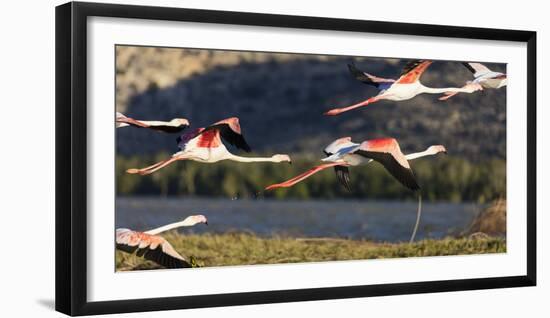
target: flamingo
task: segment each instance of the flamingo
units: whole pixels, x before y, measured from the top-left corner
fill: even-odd
[[[175,250],[170,243],[158,234],[167,231],[181,227],[189,227],[201,223],[208,224],[207,219],[204,215],[192,215],[179,222],[173,223],[143,232],[136,231],[124,228],[116,229],[116,248],[127,253],[132,253],[137,250],[137,255],[142,256],[146,259],[153,261],[166,268],[182,268],[197,267],[192,257],[190,263]]]
[[[336,140],[326,147],[324,151],[327,157],[321,160],[328,163],[319,165],[291,179],[281,183],[270,185],[264,189],[269,190],[280,188],[290,187],[318,172],[327,168],[334,167],[339,182],[349,190],[349,167],[364,165],[374,161],[381,163],[388,172],[403,185],[413,191],[418,191],[420,188],[411,168],[408,161],[426,156],[435,155],[439,153],[446,153],[445,147],[441,145],[433,145],[429,147],[424,151],[405,155],[401,152],[398,142],[393,138],[383,138],[364,141],[360,144],[355,143],[351,141],[351,137],[345,137]],[[421,210],[421,196],[419,192],[419,201],[416,222],[409,242],[413,242],[419,225]]]
[[[130,126],[141,128],[147,128],[159,131],[170,133],[177,133],[182,131],[189,126],[189,121],[184,118],[175,118],[169,121],[152,121],[138,120],[128,117],[118,111],[116,114],[116,128],[120,128]]]
[[[474,88],[478,90],[482,90],[485,88],[490,88],[497,89],[507,85],[507,75],[503,73],[499,72],[492,71],[487,67],[480,63],[474,63],[464,62],[462,63],[473,75],[475,80],[466,82],[466,86]],[[448,99],[457,93],[449,92],[444,96],[439,98],[440,100],[444,100]]]
[[[348,64],[349,71],[356,79],[364,83],[375,87],[380,90],[379,94],[366,100],[356,104],[341,108],[334,108],[324,113],[325,115],[334,116],[350,110],[365,106],[381,100],[401,101],[411,99],[416,96],[423,93],[435,94],[448,93],[452,92],[457,93],[462,92],[471,93],[479,88],[475,86],[465,86],[461,88],[452,87],[440,88],[433,88],[425,86],[418,80],[432,62],[428,60],[411,60],[404,68],[401,75],[397,80],[378,77],[362,71],[356,68],[354,64]]]
[[[247,152],[251,151],[242,134],[238,118],[233,117],[218,122],[205,128],[199,128],[184,134],[177,139],[178,147],[182,150],[174,154],[170,158],[141,169],[128,169],[127,173],[133,174],[148,175],[178,160],[191,160],[206,163],[214,163],[223,160],[231,160],[239,162],[272,162],[276,163],[285,162],[291,163],[290,157],[285,154],[276,154],[271,157],[245,157],[237,156],[229,152],[222,142],[222,138],[227,142]]]

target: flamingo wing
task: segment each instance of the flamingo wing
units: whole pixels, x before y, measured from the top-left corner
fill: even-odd
[[[334,166],[334,169],[338,180],[347,190],[351,192],[350,177],[349,169],[347,166],[337,165],[339,166]]]
[[[343,137],[338,139],[337,139],[327,146],[323,151],[325,155],[330,156],[334,154],[338,153],[345,148],[351,146],[358,146],[358,144],[356,144],[351,141],[351,137]]]
[[[474,74],[474,77],[477,77],[487,73],[489,73],[492,71],[481,63],[473,63],[463,62],[462,64],[472,73]]]
[[[336,166],[343,165],[343,163],[327,163],[329,164],[324,164],[314,167],[307,171],[293,178],[281,183],[271,185],[265,188],[265,190],[271,190],[277,188],[283,188],[290,187],[298,183],[316,173],[327,168]]]
[[[399,78],[396,83],[403,84],[410,84],[418,81],[420,77],[429,66],[433,62],[428,60],[412,60],[406,64]]]
[[[185,133],[178,137],[176,140],[178,147],[182,150],[184,150],[187,144],[193,139],[200,135],[200,133],[204,131],[204,128],[199,128],[192,130]]]
[[[351,141],[351,137],[344,137],[336,140],[327,146],[323,151],[326,156],[329,157],[335,154],[346,153],[348,152],[347,149],[353,149],[349,147],[354,147],[359,146]],[[339,182],[349,191],[351,191],[350,181],[349,168],[341,165],[333,166]]]
[[[171,245],[170,243],[163,238],[157,235],[152,235],[127,229],[116,229],[116,248],[129,253],[136,251],[136,255],[152,261],[166,268],[187,268],[192,267]]]
[[[247,143],[242,134],[241,129],[238,118],[233,117],[218,122],[206,128],[202,133],[211,130],[218,130],[222,138],[229,143],[234,146],[247,152],[251,151],[250,147]]]
[[[381,78],[362,71],[360,70],[352,63],[353,64],[348,64],[348,68],[352,76],[359,81],[377,88],[381,88],[383,84],[390,85],[396,81],[392,79]]]
[[[421,189],[410,166],[403,153],[402,153],[396,140],[392,138],[382,138],[363,142],[359,148],[352,153],[375,160],[376,161],[383,165],[386,170],[397,180],[406,187],[414,191]]]
[[[149,128],[158,131],[169,133],[178,133],[189,127],[189,125],[181,124],[177,126],[165,124],[149,124]]]

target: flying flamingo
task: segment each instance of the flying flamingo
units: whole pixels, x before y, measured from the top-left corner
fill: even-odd
[[[353,105],[341,108],[334,108],[324,113],[325,115],[334,116],[353,109],[369,105],[380,100],[401,101],[411,99],[416,96],[423,93],[435,94],[448,93],[458,93],[460,92],[471,93],[479,88],[467,85],[462,88],[451,87],[441,88],[433,88],[425,86],[418,80],[432,62],[428,60],[411,60],[404,68],[401,75],[397,80],[391,79],[381,78],[362,71],[356,68],[354,64],[348,64],[349,71],[356,79],[364,83],[375,87],[380,90],[379,94],[364,101]]]
[[[221,138],[233,145],[248,152],[251,150],[241,133],[238,117],[233,117],[218,122],[205,128],[199,128],[195,130],[184,134],[177,139],[178,147],[182,150],[174,154],[171,158],[164,160],[150,166],[140,169],[128,169],[127,173],[145,175],[150,174],[178,160],[191,160],[206,163],[214,163],[223,160],[231,160],[239,162],[273,162],[277,163],[284,162],[291,162],[290,156],[283,154],[277,154],[270,157],[245,157],[237,156],[229,152],[222,142]]]
[[[476,89],[477,90],[482,90],[485,88],[490,88],[497,89],[507,85],[507,75],[503,73],[499,72],[492,71],[484,65],[480,63],[473,63],[463,62],[462,64],[471,72],[473,73],[474,79],[473,81],[468,81],[465,87],[468,86]],[[445,100],[457,94],[452,92],[448,92],[450,93],[445,93],[445,96],[438,98],[441,100]]]
[[[328,163],[319,165],[291,179],[281,183],[268,186],[265,190],[270,190],[278,188],[290,187],[318,172],[327,168],[334,167],[338,180],[349,190],[349,167],[364,165],[374,161],[381,163],[390,174],[402,184],[411,190],[416,191],[420,189],[412,170],[408,161],[426,156],[435,155],[439,153],[446,153],[445,147],[441,145],[433,145],[429,147],[424,151],[405,155],[401,152],[398,142],[393,138],[384,138],[364,141],[360,144],[352,142],[350,137],[345,137],[336,140],[326,147],[324,151],[327,157],[321,160]],[[416,223],[409,242],[413,242],[416,234],[420,219],[421,209],[421,196],[419,192],[419,200]]]
[[[184,118],[175,118],[169,121],[152,121],[138,120],[128,117],[118,111],[116,114],[116,128],[120,128],[130,126],[141,128],[147,128],[159,131],[170,133],[177,133],[182,131],[189,126],[189,121]]]
[[[129,229],[123,228],[116,229],[116,248],[128,253],[132,253],[137,250],[137,256],[142,256],[146,259],[153,261],[166,268],[183,268],[196,267],[193,257],[190,263],[175,250],[170,243],[157,234],[181,227],[187,227],[202,223],[207,224],[207,218],[203,215],[192,215],[181,221],[143,232],[134,231]]]

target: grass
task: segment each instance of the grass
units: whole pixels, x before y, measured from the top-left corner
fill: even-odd
[[[496,253],[506,253],[506,242],[504,238],[497,237],[459,238],[446,238],[438,240],[423,240],[412,244],[404,243],[383,243],[361,240],[333,239],[300,239],[284,237],[263,238],[247,233],[239,233],[186,235],[173,231],[163,235],[181,255],[187,258],[193,256],[199,265],[205,267],[216,266],[288,263],[390,258],[434,256]],[[116,267],[117,271],[152,269],[161,268],[160,266],[135,255],[116,251]]]

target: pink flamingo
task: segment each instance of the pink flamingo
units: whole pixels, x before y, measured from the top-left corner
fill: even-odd
[[[181,227],[189,227],[201,223],[208,224],[207,219],[204,215],[192,215],[181,221],[143,232],[135,231],[129,229],[123,228],[116,229],[116,248],[128,253],[132,253],[137,250],[137,255],[142,256],[146,259],[153,261],[166,268],[183,268],[196,267],[192,258],[190,263],[175,250],[170,243],[158,234],[167,231]]]
[[[350,110],[369,105],[370,104],[382,100],[401,101],[411,99],[416,96],[423,93],[433,94],[450,93],[457,93],[461,92],[470,93],[479,89],[475,86],[471,86],[467,85],[461,88],[452,87],[440,88],[433,88],[424,86],[419,80],[422,75],[432,62],[427,60],[413,60],[406,64],[398,80],[392,79],[381,78],[359,70],[352,64],[348,64],[349,72],[358,80],[364,83],[375,87],[380,90],[379,94],[359,103],[349,106],[341,108],[334,108],[324,113],[325,115],[334,116]]]
[[[338,179],[349,191],[349,171],[348,167],[364,165],[377,160],[388,172],[403,185],[413,191],[421,190],[411,168],[408,161],[423,157],[440,153],[446,153],[445,147],[441,145],[434,145],[429,147],[424,151],[405,155],[402,153],[398,143],[394,138],[384,138],[364,141],[360,144],[352,142],[350,137],[345,137],[336,140],[324,149],[324,151],[327,157],[321,160],[328,163],[319,165],[291,179],[281,183],[270,185],[264,189],[269,190],[280,188],[290,187],[318,172],[331,167],[334,167]],[[417,220],[409,242],[413,242],[415,237],[420,219],[421,209],[421,196],[419,192],[419,202],[417,214]]]
[[[169,121],[152,121],[138,120],[128,117],[121,113],[117,112],[116,115],[116,128],[120,128],[130,126],[141,128],[148,128],[153,130],[165,132],[170,133],[175,133],[180,132],[189,126],[189,121],[184,118],[175,118]]]
[[[231,160],[239,162],[273,162],[277,163],[284,162],[292,163],[290,157],[285,154],[277,154],[270,157],[245,157],[237,156],[229,152],[222,142],[221,138],[240,149],[250,152],[250,148],[246,142],[242,134],[238,118],[233,117],[218,122],[205,128],[199,128],[195,130],[184,134],[177,139],[180,151],[172,155],[172,157],[141,169],[128,169],[127,173],[145,175],[150,174],[178,160],[191,160],[206,163],[214,163],[223,160]]]
[[[477,90],[483,90],[484,88],[488,88],[497,89],[507,85],[507,75],[503,73],[499,72],[492,71],[484,65],[480,63],[473,63],[463,62],[462,64],[472,73],[474,77],[474,81],[468,81],[464,87],[470,87]],[[452,92],[446,92],[445,96],[438,98],[441,100],[446,100],[457,94]]]

